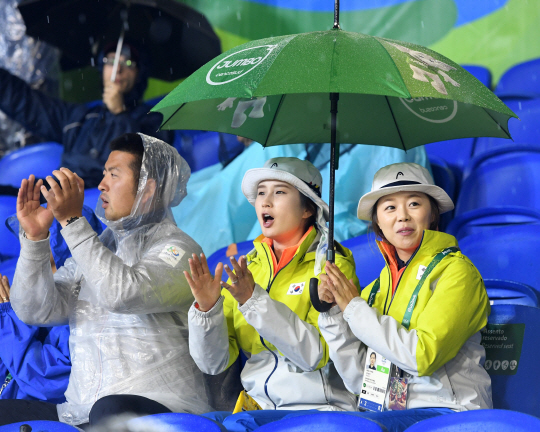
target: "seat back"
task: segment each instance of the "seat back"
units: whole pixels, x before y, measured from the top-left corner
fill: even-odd
[[[435,157],[437,157],[445,161],[454,174],[456,184],[458,188],[466,166],[468,165],[472,157],[475,139],[473,138],[462,138],[464,139],[459,139],[436,142],[425,145],[425,149],[430,160]]]
[[[8,218],[16,212],[16,206],[17,198],[13,196],[0,196],[0,261],[19,256],[20,250],[20,244],[18,238],[12,234],[5,223]]]
[[[312,414],[294,415],[288,416],[280,420],[265,424],[257,429],[258,432],[313,432],[317,431],[334,432],[383,432],[388,430],[385,427],[378,423],[369,419],[357,416],[339,412],[316,412]]]
[[[484,279],[484,282],[491,305],[508,304],[516,304],[533,307],[538,307],[539,305],[538,294],[528,285],[513,281],[497,279]]]
[[[492,81],[492,75],[490,71],[487,67],[476,65],[462,65],[463,69],[464,69],[471,74],[476,78],[483,84],[488,88],[491,89]]]
[[[506,206],[516,206],[540,210],[540,146],[539,148],[507,150],[496,150],[474,158],[466,171],[454,214],[458,216],[469,211],[485,207]]]
[[[434,156],[430,160],[431,167],[435,184],[443,189],[453,201],[455,201],[456,183],[454,174],[446,162],[442,159]],[[445,233],[446,228],[452,219],[453,215],[453,211],[443,213],[440,217],[439,229]]]
[[[540,59],[534,59],[529,61],[518,64],[508,69],[501,77],[495,89],[495,94],[499,97],[529,97],[531,98],[540,97]]]
[[[517,206],[496,206],[492,207],[485,207],[463,213],[452,219],[447,227],[446,232],[453,235],[458,239],[484,231],[503,226],[519,224],[523,225],[540,224],[540,210],[531,209]]]
[[[220,262],[224,264],[230,264],[230,257],[234,256],[237,262],[241,255],[245,255],[248,253],[254,248],[252,239],[238,243],[233,243],[226,247],[220,249],[215,252],[209,257],[207,257],[207,262],[211,273],[213,273],[218,263]],[[224,270],[222,276],[222,281],[226,282],[229,279],[227,274]]]
[[[540,375],[534,372],[538,367],[538,360],[540,356],[540,345],[537,338],[540,333],[540,308],[511,304],[500,304],[492,306],[491,314],[488,320],[488,324],[482,335],[482,343],[486,350],[486,360],[484,366],[491,378],[493,404],[494,408],[512,410],[527,414],[538,415],[540,404],[540,393],[537,389],[540,385]]]
[[[459,246],[461,250],[474,264],[484,279],[497,279],[510,280],[528,285],[538,293],[540,289],[540,271],[538,271],[538,263],[537,254],[540,241],[540,225],[513,225],[505,227],[491,229],[460,239]]]
[[[491,432],[495,431],[500,432],[524,432],[528,431],[539,430],[540,426],[540,419],[532,416],[517,412],[504,410],[492,409],[494,410],[477,410],[461,412],[443,415],[421,421],[406,429],[406,432]]]
[[[80,429],[69,425],[65,423],[50,421],[35,421],[30,421],[14,423],[2,426],[0,426],[0,432],[18,432],[22,430],[37,432],[80,432]],[[30,426],[30,428],[20,428],[25,425]]]
[[[360,282],[361,289],[367,286],[379,277],[381,271],[386,264],[384,259],[375,241],[375,236],[372,232],[343,241],[341,244],[351,250],[354,257],[356,268],[356,274]]]
[[[480,137],[475,141],[474,152],[474,156],[478,156],[496,149],[506,149],[510,150],[517,147],[540,147],[540,99],[529,100],[509,99],[503,99],[509,108],[519,116],[519,119],[511,118],[508,125],[512,140],[492,137]]]
[[[0,184],[20,187],[21,180],[29,177],[32,173],[38,178],[44,178],[52,172],[60,167],[62,152],[63,154],[63,146],[57,143],[51,142],[32,145],[21,148],[7,154],[0,160]]]
[[[181,413],[164,413],[135,418],[128,421],[129,430],[149,431],[186,432],[226,432],[227,430],[224,426],[207,418],[193,414]]]

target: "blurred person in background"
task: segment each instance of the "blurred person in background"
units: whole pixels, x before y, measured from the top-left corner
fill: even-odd
[[[36,40],[26,35],[24,21],[17,8],[18,0],[4,0],[0,9],[0,67],[7,70],[23,80],[34,89],[39,90],[52,97],[58,96],[60,71],[58,63],[59,53],[55,48],[41,41]],[[21,147],[43,141],[39,136],[33,135],[18,122],[11,119],[4,112],[0,111],[0,158],[6,153]]]
[[[61,165],[78,174],[84,181],[86,188],[96,188],[102,179],[102,170],[110,152],[108,146],[109,142],[124,133],[137,132],[158,137],[168,143],[172,142],[173,133],[168,131],[156,132],[161,122],[161,115],[156,113],[148,114],[149,108],[141,102],[148,83],[149,65],[150,60],[147,54],[134,43],[126,41],[119,55],[118,68],[114,82],[111,81],[115,59],[116,43],[107,43],[98,59],[98,66],[102,73],[103,93],[102,104],[81,104],[69,103],[46,95],[39,91],[35,90],[22,80],[0,67],[0,108],[7,116],[23,125],[29,130],[50,141],[61,143],[64,147]],[[1,190],[5,194],[10,192]]]

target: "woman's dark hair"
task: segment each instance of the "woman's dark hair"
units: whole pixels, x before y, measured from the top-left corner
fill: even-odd
[[[317,215],[318,208],[314,201],[313,201],[308,197],[299,191],[300,193],[300,204],[302,208],[313,213],[311,217],[307,218],[305,226],[307,230],[311,226],[316,225]]]
[[[428,194],[423,194],[428,197],[430,203],[431,211],[431,217],[432,221],[429,227],[429,230],[437,230],[439,225],[440,217],[440,211],[436,200]],[[382,198],[379,198],[372,208],[371,215],[372,227],[373,231],[377,237],[388,243],[383,233],[378,224],[377,211],[378,202]]]
[[[134,159],[129,166],[133,173],[135,184],[134,194],[137,193],[144,152],[144,147],[142,139],[140,135],[135,133],[126,133],[112,140],[109,145],[111,151],[122,151],[133,155]]]

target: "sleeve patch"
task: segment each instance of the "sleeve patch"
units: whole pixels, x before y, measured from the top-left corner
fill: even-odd
[[[161,252],[158,257],[171,266],[175,267],[181,259],[186,252],[176,246],[172,245],[166,245],[164,249]]]

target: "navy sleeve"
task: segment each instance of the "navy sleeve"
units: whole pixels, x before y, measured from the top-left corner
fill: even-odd
[[[70,111],[74,104],[67,103],[55,98],[50,97],[39,91],[33,89],[24,81],[5,70],[0,67],[0,108],[7,116],[23,125],[27,129],[40,136],[52,141],[62,143],[62,137],[63,129],[66,124]]]
[[[69,336],[69,326],[63,326],[48,328],[42,328],[28,325],[19,320],[12,308],[10,303],[1,303],[0,309],[0,369],[2,385],[8,372],[14,377],[0,396],[0,399],[13,398],[45,401],[52,403],[61,403],[65,401],[64,393],[67,387],[71,367],[68,342]]]

